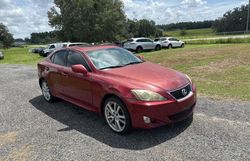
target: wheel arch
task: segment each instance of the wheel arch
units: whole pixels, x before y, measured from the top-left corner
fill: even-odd
[[[41,84],[43,80],[46,80],[42,77],[40,78],[39,79],[39,85],[41,89]]]
[[[124,102],[121,97],[120,97],[117,95],[113,93],[109,93],[105,95],[104,95],[103,99],[102,97],[100,108],[102,109],[100,109],[100,113],[103,117],[104,115],[104,104],[107,99],[114,97],[120,100],[123,105],[127,108],[126,104]]]
[[[135,48],[138,49],[140,47],[143,51],[144,49],[142,45],[139,45]]]

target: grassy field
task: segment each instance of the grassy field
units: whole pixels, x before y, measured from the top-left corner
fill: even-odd
[[[2,60],[0,60],[0,64],[35,64],[41,60],[43,58],[38,55],[40,54],[35,54],[29,53],[29,51],[31,48],[38,47],[34,45],[32,46],[28,46],[24,48],[13,48],[5,50],[3,50],[4,52],[5,58]]]
[[[192,77],[197,86],[198,94],[201,95],[219,98],[236,99],[250,101],[250,94],[249,90],[250,84],[250,57],[249,53],[250,49],[250,44],[218,44],[196,45],[188,45],[184,48],[178,49],[168,49],[155,52],[147,52],[143,53],[146,60],[166,66],[180,71],[186,73]],[[30,45],[29,48],[14,48],[5,50],[5,60],[0,60],[0,64],[30,64],[34,65],[43,58],[36,54],[31,54],[27,51],[32,47]]]

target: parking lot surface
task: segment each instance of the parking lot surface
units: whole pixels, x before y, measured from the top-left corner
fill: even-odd
[[[193,120],[150,130],[143,130],[137,129],[124,136],[113,133],[104,122],[104,119],[98,115],[61,100],[59,100],[52,104],[45,102],[41,94],[38,84],[36,66],[14,65],[0,65],[0,160],[103,160],[112,160],[116,161],[121,160],[183,160],[187,161],[214,160],[223,160],[228,161],[233,160],[246,161],[250,161],[250,102],[218,100],[199,96]]]

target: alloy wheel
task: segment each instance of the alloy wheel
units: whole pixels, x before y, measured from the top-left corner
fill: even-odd
[[[118,103],[111,101],[110,101],[106,104],[105,109],[105,118],[108,124],[111,128],[112,129],[116,132],[121,132],[125,129],[126,125],[126,116],[122,108]]]
[[[44,81],[43,81],[41,86],[42,88],[42,92],[44,97],[46,101],[50,101],[52,97],[50,91],[50,90],[47,83]]]

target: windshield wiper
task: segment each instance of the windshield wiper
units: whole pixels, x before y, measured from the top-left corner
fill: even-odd
[[[144,63],[142,62],[130,62],[130,63],[123,65],[125,66],[130,65]]]
[[[130,62],[130,63],[123,65],[111,66],[98,69],[101,70],[114,68],[118,68],[123,67],[129,65],[142,63],[144,62]]]
[[[101,70],[113,68],[117,68],[124,67],[124,65],[119,65],[115,66],[111,66],[98,69]]]

